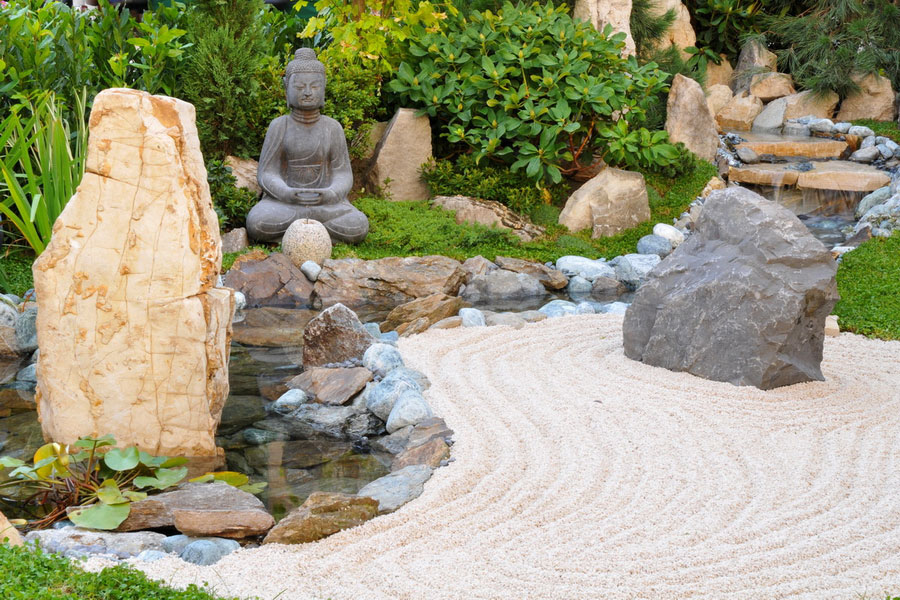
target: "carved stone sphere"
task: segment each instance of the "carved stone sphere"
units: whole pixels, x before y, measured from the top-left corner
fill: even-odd
[[[284,235],[282,242],[282,252],[299,268],[305,261],[312,261],[321,266],[325,260],[331,257],[332,243],[328,231],[321,222],[310,219],[299,219],[290,224]]]

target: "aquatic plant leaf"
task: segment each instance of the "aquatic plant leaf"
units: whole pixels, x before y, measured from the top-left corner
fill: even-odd
[[[238,472],[226,471],[223,472],[211,472],[199,477],[194,478],[189,481],[194,482],[200,482],[221,481],[238,488],[249,483],[249,477],[246,475]]]
[[[96,447],[98,448],[113,445],[117,442],[115,439],[110,433],[99,438],[84,437],[75,442],[74,446],[88,449]]]
[[[102,482],[100,487],[97,492],[97,497],[102,503],[112,505],[120,504],[129,501],[126,497],[123,496],[116,482],[111,479],[107,479]]]
[[[143,451],[139,451],[139,457],[140,463],[148,467],[155,468],[163,466],[170,458],[163,456],[155,456]]]
[[[117,504],[107,504],[99,503],[86,508],[80,508],[71,512],[68,516],[70,520],[78,526],[92,529],[111,530],[119,526],[128,516],[130,512],[130,503],[126,503]]]
[[[135,446],[123,449],[113,449],[107,452],[104,456],[104,462],[107,467],[116,471],[123,471],[135,468],[140,463],[140,457],[138,449]]]

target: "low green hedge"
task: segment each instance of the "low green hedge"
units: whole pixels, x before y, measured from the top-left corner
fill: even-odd
[[[147,578],[142,572],[122,566],[105,569],[98,573],[85,572],[65,558],[38,550],[31,550],[0,545],[0,598],[7,600],[215,600],[219,599],[193,584],[184,590],[175,590]]]

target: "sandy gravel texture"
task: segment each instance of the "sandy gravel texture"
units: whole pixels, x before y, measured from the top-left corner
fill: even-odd
[[[175,585],[209,582],[219,593],[269,599],[631,599],[639,598],[776,599],[884,598],[886,592],[900,593],[900,343],[874,341],[848,334],[826,340],[823,370],[828,380],[765,392],[712,382],[626,360],[621,349],[621,316],[592,315],[548,320],[519,330],[500,327],[435,331],[400,341],[408,364],[427,373],[433,384],[425,396],[457,433],[451,466],[437,470],[421,497],[398,511],[317,543],[291,547],[273,546],[238,552],[205,569],[170,558],[141,567],[150,574]]]

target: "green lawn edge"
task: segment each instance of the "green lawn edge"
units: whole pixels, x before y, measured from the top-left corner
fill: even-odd
[[[837,271],[837,284],[841,299],[833,310],[838,317],[841,330],[887,340],[900,340],[900,233],[896,233],[890,238],[874,238],[843,255]]]

